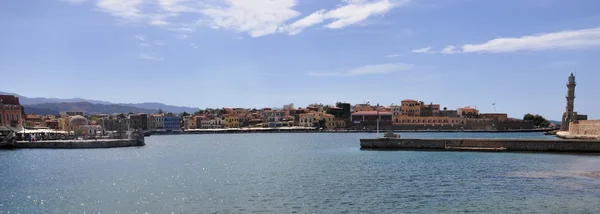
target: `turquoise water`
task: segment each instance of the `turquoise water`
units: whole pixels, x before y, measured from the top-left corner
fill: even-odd
[[[556,154],[401,151],[360,151],[358,139],[375,136],[373,134],[238,134],[155,136],[147,138],[145,147],[131,148],[76,150],[22,150],[0,151],[0,213],[248,213],[427,213],[470,212],[503,213],[600,213],[600,156]],[[511,137],[550,138],[539,133],[401,133],[403,137]]]

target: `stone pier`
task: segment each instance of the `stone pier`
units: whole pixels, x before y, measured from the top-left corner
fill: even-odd
[[[448,150],[448,148],[460,149],[461,148],[479,148],[483,151],[487,149],[499,149],[503,148],[502,151],[554,152],[589,153],[600,153],[600,140],[582,140],[570,139],[572,140],[552,139],[548,140],[544,139],[402,139],[382,138],[374,139],[360,139],[361,149],[399,150]]]

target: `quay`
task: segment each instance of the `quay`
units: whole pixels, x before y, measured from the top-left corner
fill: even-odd
[[[600,153],[600,140],[559,139],[470,139],[466,138],[456,139],[412,139],[390,138],[373,138],[371,139],[360,139],[360,143],[361,149],[372,150],[438,150],[442,151],[446,150],[459,151],[508,151],[531,152],[558,152],[581,153]]]
[[[60,140],[38,141],[34,142],[20,141],[13,143],[11,147],[6,148],[21,149],[82,149],[105,148],[132,147],[145,146],[144,138],[139,139],[108,139],[86,140]]]

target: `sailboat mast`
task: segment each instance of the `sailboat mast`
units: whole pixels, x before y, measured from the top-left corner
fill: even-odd
[[[376,107],[377,113],[377,138],[379,138],[379,125],[380,119],[379,108],[379,104],[377,104],[377,109]]]

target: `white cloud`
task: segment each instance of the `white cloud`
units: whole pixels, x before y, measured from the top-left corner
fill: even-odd
[[[139,40],[145,42],[147,41],[147,38],[145,36],[141,35],[135,35],[134,37]]]
[[[150,47],[151,45],[147,43],[139,43],[138,45],[141,47]]]
[[[448,46],[441,51],[441,53],[446,54],[452,54],[457,53],[456,47],[451,45]]]
[[[144,52],[146,53],[140,53],[138,56],[139,59],[148,60],[152,60],[161,61],[165,59],[162,57],[158,57],[154,55],[156,54],[152,53]]]
[[[202,14],[207,15],[211,27],[217,29],[224,29],[233,30],[239,32],[246,32],[252,37],[259,37],[277,32],[278,28],[283,25],[286,21],[299,15],[300,13],[292,9],[296,4],[296,0],[255,0],[251,1],[245,0],[225,0],[222,5],[212,5],[207,8],[202,10]]]
[[[466,44],[462,46],[462,52],[483,52],[496,53],[522,51],[535,51],[553,49],[575,49],[586,48],[594,46],[600,46],[600,28],[590,28],[588,29],[562,31],[551,33],[544,33],[535,35],[510,38],[498,38],[479,44]]]
[[[307,16],[295,21],[293,20],[302,14],[296,9],[298,0],[97,0],[96,6],[100,11],[105,12],[120,19],[119,21],[124,21],[136,24],[144,24],[161,28],[179,33],[191,33],[196,28],[201,26],[246,33],[252,37],[258,37],[276,33],[286,33],[290,35],[300,34],[304,29],[326,22],[323,27],[330,29],[339,29],[360,23],[375,15],[383,15],[396,7],[405,5],[411,0],[341,0],[342,4],[329,9],[322,9],[315,11],[309,11]],[[84,0],[62,0],[71,2],[86,1]]]
[[[189,35],[183,34],[177,35],[177,38],[180,39],[184,40],[189,38]]]
[[[143,13],[137,8],[144,0],[98,0],[97,4],[96,4],[99,9],[112,15],[130,21],[134,21],[143,18]]]
[[[324,27],[331,29],[340,29],[355,24],[359,23],[374,15],[381,15],[386,13],[395,7],[406,5],[410,0],[390,1],[392,0],[378,0],[374,1],[362,0],[343,0],[347,4],[329,11],[323,10],[317,11],[289,25],[282,27],[281,31],[287,32],[290,35],[295,35],[303,31],[303,29],[319,24],[327,20],[332,20],[328,25],[327,23]]]
[[[158,46],[164,46],[167,44],[163,41],[155,41],[155,43],[154,44]]]
[[[195,49],[199,48],[198,47],[195,43],[191,43],[190,46],[191,47]]]
[[[308,73],[308,75],[315,76],[355,76],[368,75],[383,74],[409,70],[415,66],[410,64],[400,63],[385,63],[387,64],[382,64],[368,65],[355,68],[342,72],[314,72]]]
[[[413,53],[430,53],[432,48],[430,47],[426,47],[424,48],[412,50]]]
[[[389,54],[391,55],[387,55],[386,58],[393,58],[401,56],[398,54]]]

